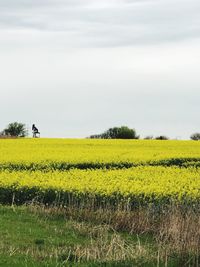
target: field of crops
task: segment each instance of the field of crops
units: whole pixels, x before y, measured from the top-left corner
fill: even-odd
[[[167,141],[145,140],[92,140],[86,139],[82,140],[64,139],[10,139],[0,141],[0,203],[10,203],[14,202],[19,204],[34,200],[50,204],[54,203],[66,205],[73,201],[78,205],[104,205],[110,204],[114,206],[118,206],[123,204],[130,207],[143,203],[152,203],[187,202],[198,203],[200,198],[200,143],[193,141]]]

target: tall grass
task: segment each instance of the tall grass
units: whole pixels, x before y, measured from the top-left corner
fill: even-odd
[[[131,235],[135,235],[140,236],[144,234],[152,236],[153,239],[156,244],[156,253],[157,261],[165,262],[167,267],[169,262],[173,259],[177,261],[177,266],[194,266],[198,267],[200,263],[200,214],[197,210],[190,208],[186,209],[180,206],[170,206],[156,211],[148,207],[144,207],[131,211],[103,209],[94,210],[90,209],[70,207],[51,207],[32,205],[28,208],[33,212],[43,214],[50,216],[56,216],[68,219],[73,219],[81,222],[85,221],[108,226],[116,231],[126,231]],[[115,237],[113,235],[113,240],[106,243],[104,239],[104,245],[100,243],[94,248],[88,248],[84,251],[79,247],[73,251],[81,261],[81,255],[94,260],[98,260],[99,255],[113,246],[114,254],[109,256],[114,261],[119,255],[115,246],[121,246],[121,254],[125,253],[124,260],[130,260],[129,256],[133,253],[133,248],[129,247],[126,249],[124,248],[125,244]],[[150,257],[149,248],[147,252],[144,248],[141,249],[144,257],[149,253],[148,257]],[[119,259],[123,260],[122,254]]]

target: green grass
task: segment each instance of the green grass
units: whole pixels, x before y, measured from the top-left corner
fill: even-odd
[[[6,240],[6,244],[10,245],[14,244],[21,248],[25,246],[28,247],[37,245],[37,240],[43,240],[42,244],[46,247],[52,247],[57,246],[63,242],[67,245],[70,245],[76,243],[85,242],[84,238],[81,238],[74,233],[71,229],[71,222],[67,222],[63,220],[44,218],[39,217],[34,214],[28,212],[28,210],[24,207],[18,207],[13,210],[12,208],[8,207],[0,207],[0,227],[1,237],[2,235],[5,243]]]
[[[0,266],[55,266],[55,259],[50,260],[47,258],[50,258],[49,253],[54,252],[60,248],[65,247],[69,247],[76,244],[86,244],[89,239],[76,233],[73,229],[72,222],[61,219],[56,219],[43,217],[30,213],[26,207],[10,208],[12,207],[0,206],[0,234],[1,238],[0,243],[1,253],[0,262]],[[33,254],[33,259],[29,256]],[[42,260],[45,259],[45,262]]]
[[[105,238],[105,243],[107,238],[111,238],[113,234],[112,230],[106,226],[95,225],[87,222],[77,222],[72,220],[68,220],[63,216],[55,216],[46,214],[42,214],[42,212],[33,212],[29,207],[23,206],[18,207],[0,206],[0,267],[54,267],[65,267],[69,266],[74,267],[98,266],[115,267],[146,266],[150,267],[156,266],[155,259],[149,259],[142,256],[137,258],[133,261],[129,262],[125,261],[114,262],[101,260],[102,261],[96,262],[82,260],[81,262],[77,262],[77,260],[73,253],[69,253],[71,249],[79,247],[83,248],[91,247],[91,239],[93,239],[94,245],[100,241],[98,240]],[[149,235],[140,235],[142,236],[131,235],[125,232],[116,233],[117,235],[130,245],[135,246],[139,242],[141,247],[144,248],[150,249],[149,254],[155,249],[156,245],[154,239]],[[172,263],[167,266],[177,266]],[[162,263],[158,266],[164,266]]]

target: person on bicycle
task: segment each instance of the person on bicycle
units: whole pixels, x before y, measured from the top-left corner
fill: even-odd
[[[35,124],[32,125],[33,137],[37,137],[38,136],[36,135],[41,133],[39,132],[37,126],[36,128]]]

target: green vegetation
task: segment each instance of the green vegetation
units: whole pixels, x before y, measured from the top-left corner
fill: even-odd
[[[200,140],[200,133],[195,133],[191,135],[190,138],[191,140],[198,141]]]
[[[14,123],[10,123],[0,134],[0,135],[14,137],[24,137],[28,135],[28,133],[26,129],[26,125],[22,123],[16,122],[12,122]]]
[[[101,134],[91,135],[90,138],[105,139],[139,139],[139,137],[136,133],[135,129],[130,129],[130,128],[126,126],[122,126],[120,127],[116,127],[110,128],[103,133]]]
[[[168,140],[169,138],[168,137],[164,135],[160,135],[160,136],[155,137],[155,140]]]
[[[0,206],[0,233],[1,237],[0,244],[0,266],[5,267],[23,267],[27,266],[36,267],[60,267],[69,266],[74,267],[99,266],[122,267],[141,266],[150,267],[157,266],[161,267],[168,266],[196,266],[197,261],[192,253],[184,259],[176,251],[175,247],[170,248],[170,243],[165,241],[154,232],[152,226],[148,225],[150,231],[147,231],[147,225],[144,221],[147,214],[136,214],[142,219],[135,229],[126,232],[120,224],[120,218],[124,215],[120,213],[110,215],[105,212],[96,213],[88,211],[60,209],[56,207],[28,206]],[[110,217],[110,225],[105,221]],[[191,265],[183,265],[186,261]],[[182,227],[182,233],[184,236],[184,227]],[[176,232],[179,231],[177,224]],[[123,217],[122,224],[125,221]],[[118,220],[115,219],[118,215]]]

